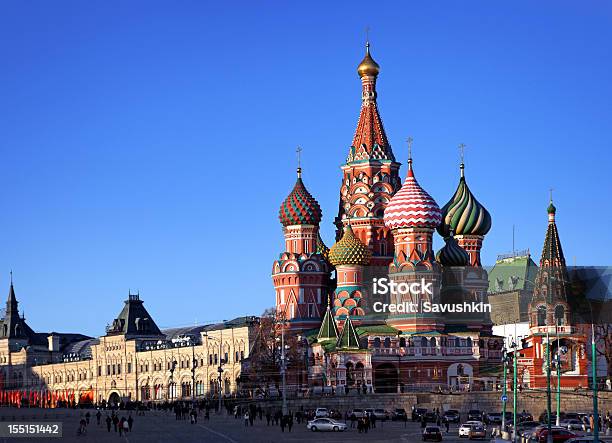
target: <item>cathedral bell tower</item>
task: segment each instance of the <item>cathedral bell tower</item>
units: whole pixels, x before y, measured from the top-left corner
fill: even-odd
[[[395,159],[378,110],[376,84],[380,68],[370,54],[369,41],[366,45],[366,53],[357,70],[362,84],[362,104],[356,131],[345,163],[342,167],[343,177],[340,193],[339,212],[335,220],[336,230],[336,241],[340,240],[344,233],[344,227],[350,223],[355,236],[369,248],[372,254],[369,266],[380,267],[382,272],[393,258],[393,240],[389,230],[384,224],[384,211],[393,194],[400,188],[401,184],[398,173],[400,165]]]
[[[285,249],[273,264],[272,277],[276,293],[276,314],[278,318],[288,321],[287,328],[294,330],[304,330],[318,327],[325,310],[325,304],[330,291],[330,277],[331,267],[326,258],[327,250],[319,235],[319,227],[322,217],[321,209],[318,203],[307,190],[302,180],[302,168],[297,166],[297,180],[292,191],[282,204],[279,211],[279,218],[283,227],[285,242]]]

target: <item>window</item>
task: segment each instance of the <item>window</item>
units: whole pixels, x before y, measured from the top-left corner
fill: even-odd
[[[240,360],[241,362],[244,358],[244,351],[240,351]]]
[[[98,377],[101,377],[102,375],[102,366],[99,365],[98,368]]]
[[[311,303],[309,303],[308,306],[308,316],[310,317],[314,317],[316,316],[315,311],[315,305]]]
[[[320,304],[321,302],[321,288],[317,288],[317,303]]]
[[[209,365],[212,365],[213,363],[213,356],[211,353],[209,356]]]
[[[537,325],[540,326],[546,326],[546,321],[547,313],[546,306],[539,306],[537,309]]]
[[[282,289],[280,291],[280,304],[284,304],[285,302],[285,291],[286,290]]]
[[[556,325],[559,326],[563,326],[565,322],[565,310],[564,306],[560,305],[559,305],[555,307],[555,315]]]
[[[130,373],[132,372],[131,363],[132,362],[128,362],[127,365],[127,372]]]
[[[304,303],[304,290],[303,288],[299,288],[299,298],[298,302],[300,303]]]
[[[117,374],[121,374],[121,364],[117,364]]]
[[[107,365],[107,375],[111,375],[111,365]]]
[[[224,354],[224,363],[228,363],[229,361],[228,354],[226,351]]]
[[[239,361],[240,360],[239,357],[239,353],[237,350],[235,353],[235,361]]]

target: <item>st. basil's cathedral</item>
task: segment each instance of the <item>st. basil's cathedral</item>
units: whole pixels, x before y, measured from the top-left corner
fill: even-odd
[[[487,275],[481,264],[480,253],[484,238],[491,228],[491,215],[473,195],[467,184],[462,160],[458,187],[448,203],[441,208],[418,182],[411,154],[403,185],[399,173],[400,165],[393,154],[378,110],[376,83],[380,69],[366,43],[366,53],[357,70],[362,84],[362,103],[357,126],[342,173],[338,214],[335,219],[336,243],[330,248],[326,247],[319,233],[322,211],[317,201],[308,191],[302,179],[302,169],[298,167],[296,184],[281,206],[279,213],[285,239],[285,250],[273,264],[272,276],[276,294],[276,315],[280,325],[305,343],[302,350],[308,363],[308,371],[301,371],[295,384],[326,387],[341,390],[357,389],[369,392],[396,392],[405,387],[429,389],[441,385],[463,390],[478,386],[482,389],[493,389],[502,355],[503,339],[492,334],[492,324],[487,314],[462,312],[453,315],[419,311],[378,314],[371,309],[373,300],[399,305],[405,303],[424,304],[486,303]],[[382,297],[372,294],[372,280],[381,277],[400,283],[429,285],[433,290],[429,294],[395,293]],[[432,243],[435,231],[444,238],[445,246],[435,254]]]

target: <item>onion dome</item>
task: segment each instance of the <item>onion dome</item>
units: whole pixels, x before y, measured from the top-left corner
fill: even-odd
[[[317,234],[316,249],[316,253],[321,255],[322,256],[326,259],[328,259],[330,249],[326,246],[322,239],[319,232]]]
[[[368,265],[371,257],[371,252],[368,247],[361,242],[355,235],[350,225],[350,224],[345,227],[343,236],[329,251],[329,262],[335,266],[342,265]]]
[[[464,164],[460,163],[461,175],[458,187],[454,195],[448,203],[442,207],[443,222],[438,228],[438,233],[444,237],[449,237],[451,228],[455,235],[478,235],[483,236],[487,234],[491,227],[491,216],[485,207],[479,203],[471,192],[466,182],[464,175]]]
[[[452,267],[453,266],[467,266],[469,263],[470,256],[457,242],[452,235],[445,238],[446,245],[440,249],[436,255],[436,261],[437,261],[444,266]]]
[[[360,77],[369,76],[376,76],[379,74],[380,68],[378,64],[374,61],[370,54],[369,48],[370,46],[368,41],[366,44],[366,55],[358,66],[357,71]]]
[[[322,218],[322,211],[317,201],[308,191],[304,185],[301,178],[301,168],[298,168],[298,177],[295,185],[293,189],[281,206],[279,212],[279,218],[283,226],[298,225],[318,225]]]
[[[391,229],[408,228],[412,227],[435,228],[441,223],[441,212],[439,207],[435,201],[419,184],[414,176],[412,168],[412,159],[408,160],[408,174],[401,188],[392,198],[386,208],[384,214],[384,222],[387,227]]]
[[[551,200],[549,205],[547,209],[548,214],[552,214],[552,215],[556,214],[556,208]]]

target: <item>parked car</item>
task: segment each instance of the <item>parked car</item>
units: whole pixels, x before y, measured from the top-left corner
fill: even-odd
[[[594,437],[592,436],[582,436],[578,437],[572,438],[566,441],[566,443],[593,443],[594,441]],[[603,439],[600,436],[599,441],[601,443],[612,443],[612,439],[608,439],[607,437]]]
[[[365,416],[365,410],[360,408],[354,408],[351,412],[350,410],[349,416],[350,418],[353,414],[357,419],[361,418],[364,418]]]
[[[318,418],[308,422],[307,427],[310,430],[314,432],[319,431],[345,431],[348,426],[344,423],[333,420],[329,418]]]
[[[381,420],[385,421],[389,419],[390,415],[389,412],[383,409],[374,409],[373,414],[376,418],[377,420]]]
[[[484,419],[485,424],[501,424],[502,420],[502,414],[500,413],[486,413]]]
[[[565,442],[570,439],[578,436],[577,434],[564,428],[554,426],[551,430],[552,435],[552,439],[554,443],[561,443]],[[542,426],[537,428],[532,435],[533,439],[534,439],[539,443],[546,443],[548,434],[548,426]]]
[[[411,417],[412,421],[420,421],[423,415],[427,413],[427,409],[425,408],[415,408],[412,410],[412,414]]]
[[[565,420],[561,420],[560,422],[560,426],[565,428],[569,430],[582,430],[583,424],[581,420],[576,418],[572,419],[568,419],[566,418]]]
[[[426,423],[436,423],[438,418],[437,415],[433,412],[426,412],[422,417],[422,418],[425,422]]]
[[[521,411],[523,412],[517,413],[517,420],[518,422],[533,421],[533,415],[526,411]]]
[[[425,441],[429,440],[434,441],[442,441],[442,434],[440,428],[436,426],[427,426],[424,430],[422,434],[422,440]]]
[[[397,408],[392,412],[391,419],[394,421],[402,421],[407,420],[407,414],[404,408]]]
[[[448,409],[450,410],[445,411],[443,415],[443,418],[450,423],[459,423],[460,419],[460,414],[458,410],[452,409]]]
[[[482,411],[475,409],[473,409],[468,411],[467,418],[468,421],[481,421],[482,419]]]
[[[468,434],[468,438],[471,440],[478,439],[485,439],[486,437],[486,430],[483,426],[477,425],[472,425]]]
[[[327,408],[317,408],[315,411],[315,417],[318,418],[325,418],[329,417],[329,412]]]
[[[525,421],[517,424],[517,436],[522,436],[524,435],[530,438],[536,428],[542,425],[542,423],[534,421]],[[512,425],[510,425],[510,428],[512,428]]]
[[[460,438],[469,437],[469,433],[471,429],[472,426],[483,426],[484,428],[484,424],[480,421],[473,420],[475,421],[468,421],[463,424],[459,427],[459,436]]]

